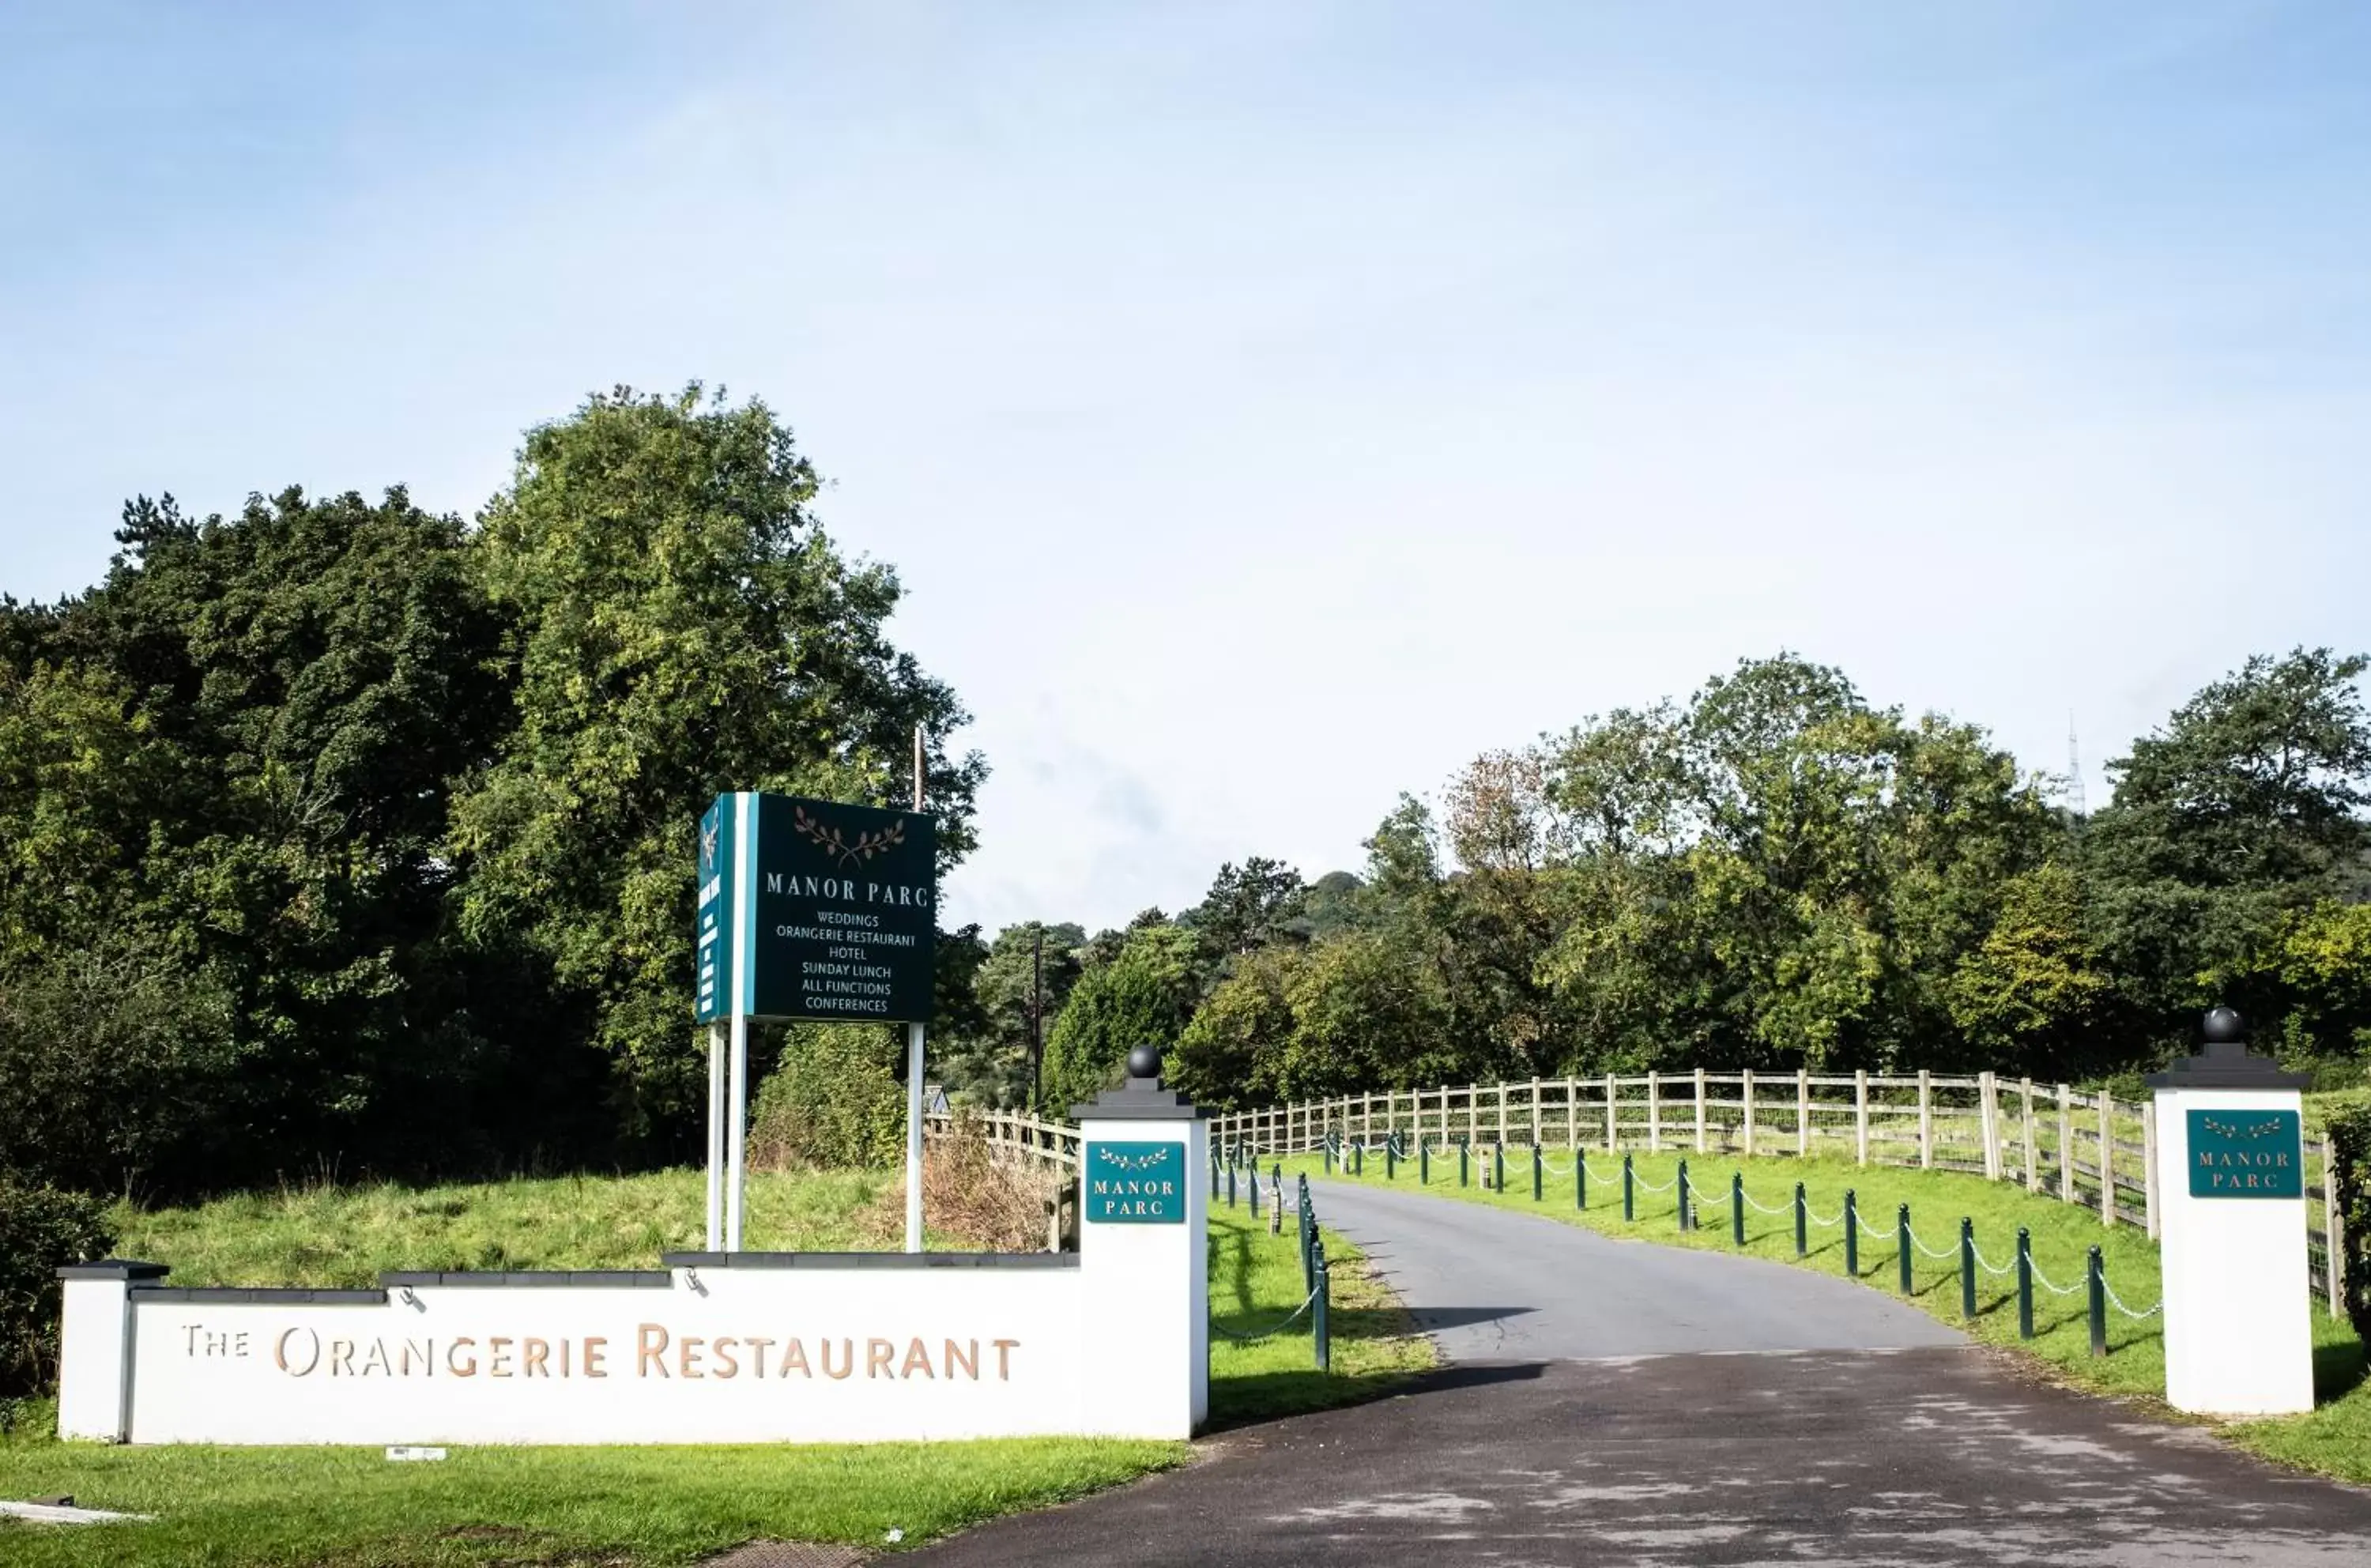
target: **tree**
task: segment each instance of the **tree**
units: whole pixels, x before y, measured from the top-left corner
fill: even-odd
[[[1203,989],[1205,963],[1197,936],[1181,927],[1164,922],[1133,928],[1117,956],[1102,967],[1088,970],[1076,983],[1047,1040],[1045,1066],[1045,1101],[1058,1110],[1089,1099],[1114,1081],[1129,1049],[1143,1043],[1171,1051],[1192,1015]]]
[[[1006,927],[989,946],[971,982],[979,1020],[978,1027],[955,1038],[948,1057],[947,1082],[978,1101],[1001,1108],[1029,1104],[1033,1043],[1042,1045],[1045,1032],[1058,1016],[1082,970],[1079,952],[1086,944],[1085,932],[1074,923],[1049,925],[1032,921]]]
[[[1278,861],[1254,856],[1239,868],[1232,862],[1223,864],[1201,905],[1181,916],[1181,923],[1202,933],[1217,955],[1245,955],[1270,943],[1306,936],[1301,921],[1309,894],[1296,869]]]
[[[2245,971],[2256,981],[2260,1024],[2272,1027],[2292,998],[2263,985],[2282,968],[2261,958],[2278,943],[2285,922],[2320,899],[2341,897],[2357,884],[2371,840],[2363,813],[2371,801],[2371,723],[2356,683],[2371,660],[2300,648],[2278,660],[2260,655],[2201,691],[2109,768],[2116,794],[2085,829],[2083,862],[2099,945],[2161,1052],[2187,1037],[2190,1014],[2212,1001],[2226,979]]]
[[[973,801],[986,768],[976,755],[950,761],[945,739],[966,718],[953,693],[887,640],[883,628],[901,593],[889,568],[843,559],[810,513],[818,478],[764,404],[703,399],[697,386],[674,398],[642,398],[625,389],[589,400],[573,418],[530,432],[513,481],[482,513],[478,581],[512,623],[505,648],[515,668],[515,727],[495,762],[472,777],[453,809],[453,847],[467,875],[459,904],[466,932],[493,944],[517,933],[550,964],[557,986],[584,998],[594,1040],[612,1057],[624,1124],[658,1151],[689,1150],[704,1101],[704,1070],[688,1018],[696,804],[723,789],[762,789],[874,803],[911,798],[905,767],[916,725],[930,737],[929,796],[948,864],[971,847]]]
[[[1953,976],[1949,1002],[1952,1016],[1980,1059],[2004,1073],[2075,1076],[2113,1069],[2129,1040],[2115,1024],[2116,990],[2086,927],[2077,880],[2069,866],[2053,860],[2012,879],[2002,890],[2000,913],[1978,947],[1960,960]]]
[[[470,975],[445,945],[447,780],[486,762],[503,728],[495,617],[470,583],[459,522],[422,513],[399,488],[375,505],[353,494],[314,501],[293,488],[227,518],[188,519],[169,498],[129,503],[108,579],[14,638],[40,656],[1,705],[35,732],[0,791],[0,818],[22,813],[36,879],[2,891],[0,975],[48,1007],[91,985],[85,1007],[125,1007],[114,1039],[155,1042],[149,988],[187,992],[197,1057],[226,1051],[240,1062],[235,1096],[191,1095],[185,1121],[214,1115],[201,1160],[185,1139],[179,1178],[223,1182],[322,1160],[415,1167],[467,1146],[484,1042],[465,1021]],[[108,1082],[18,1055],[17,1083]],[[112,1147],[125,1160],[154,1142],[120,1128],[72,1152],[78,1160]]]

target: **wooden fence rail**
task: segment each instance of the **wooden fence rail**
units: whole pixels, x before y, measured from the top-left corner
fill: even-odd
[[[988,1142],[993,1157],[1045,1165],[1073,1173],[1078,1168],[1080,1134],[1076,1126],[1045,1122],[1020,1113],[965,1110],[954,1113],[935,1113],[925,1117],[925,1136],[944,1136],[955,1131],[958,1122],[968,1123]]]
[[[1689,1073],[1554,1078],[1368,1092],[1223,1113],[1211,1119],[1213,1141],[1279,1153],[1314,1150],[1330,1132],[1363,1143],[1394,1131],[1436,1141],[1772,1156],[1847,1155],[1858,1163],[1964,1170],[2096,1210],[2104,1227],[2132,1223],[2158,1235],[2158,1176],[2154,1104],[1987,1073],[1967,1076],[1719,1072],[1699,1069]],[[2331,1184],[2328,1145],[2306,1138],[2308,1205],[2309,1287],[2334,1316],[2342,1311],[2342,1246],[2332,1244],[2338,1218],[2325,1199]]]

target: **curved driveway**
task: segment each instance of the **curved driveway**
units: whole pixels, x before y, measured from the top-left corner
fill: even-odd
[[[2371,1562],[2371,1493],[2276,1470],[2192,1428],[2037,1382],[2018,1364],[1868,1288],[1764,1262],[1607,1239],[1553,1220],[1444,1199],[1324,1183],[1315,1193],[1324,1221],[1358,1240],[1440,1340],[1452,1365],[1376,1403],[1225,1431],[1204,1442],[1204,1461],[1061,1509],[1000,1521],[917,1554],[942,1568],[1052,1564],[1318,1564],[1361,1568],[1442,1568],[1448,1564],[1896,1568],[2154,1568],[2159,1564],[2355,1568]]]
[[[1417,1198],[1346,1183],[1313,1183],[1313,1204],[1324,1223],[1355,1241],[1452,1362],[1590,1360],[1652,1355],[1957,1346],[1966,1340],[1930,1316],[1867,1286],[1775,1262],[1658,1246],[1648,1241],[1604,1237],[1552,1218],[1452,1200]]]

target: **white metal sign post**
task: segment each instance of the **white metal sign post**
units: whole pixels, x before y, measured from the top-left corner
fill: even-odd
[[[932,1005],[936,890],[935,828],[927,815],[748,792],[719,796],[700,823],[695,1016],[709,1026],[710,1079],[706,1232],[710,1252],[743,1250],[749,1022],[754,1019],[908,1023],[908,1110],[907,1251],[922,1251],[921,1170],[924,1025]]]

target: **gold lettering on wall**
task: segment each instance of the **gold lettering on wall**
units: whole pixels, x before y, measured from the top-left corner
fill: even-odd
[[[432,1377],[518,1378],[607,1378],[607,1336],[457,1336],[439,1343],[437,1339],[325,1338],[310,1327],[295,1324],[271,1337],[271,1358],[280,1371],[295,1378],[319,1374],[339,1378]],[[689,1381],[738,1380],[746,1370],[752,1378],[815,1378],[816,1355],[824,1377],[839,1382],[858,1377],[860,1342],[854,1336],[817,1336],[812,1343],[798,1335],[675,1335],[663,1324],[644,1322],[636,1330],[634,1377]],[[982,1379],[981,1340],[909,1336],[903,1343],[882,1335],[862,1338],[862,1365],[864,1381],[978,1381]],[[1012,1356],[1023,1342],[1003,1337],[987,1342],[995,1354],[995,1380],[1011,1382]],[[2215,1180],[2235,1186],[2272,1182],[2254,1172],[2218,1173]]]

